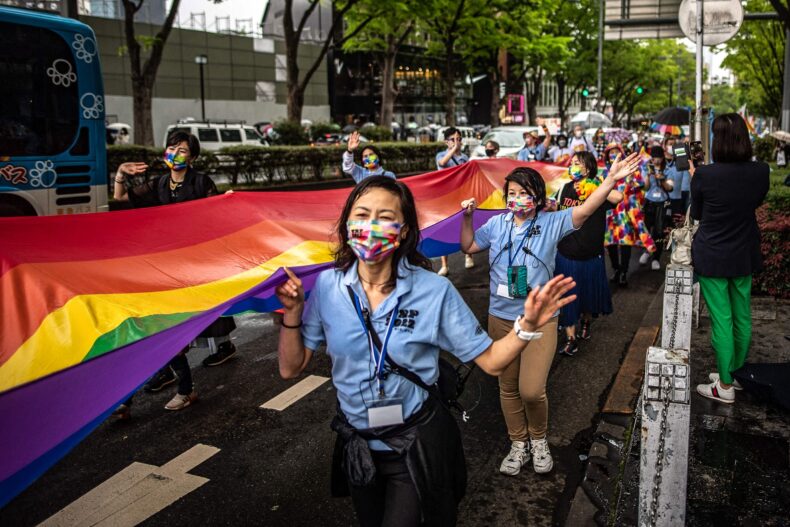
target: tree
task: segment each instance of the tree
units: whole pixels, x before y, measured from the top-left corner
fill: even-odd
[[[365,13],[375,9],[385,12],[387,16],[377,16],[352,38],[347,39],[343,47],[347,51],[366,51],[375,54],[382,76],[382,89],[381,104],[379,114],[379,125],[390,128],[393,119],[395,99],[398,93],[394,83],[396,59],[399,51],[404,43],[413,32],[415,25],[414,18],[410,12],[408,3],[401,0],[368,0],[373,2],[370,8],[360,11],[352,12],[349,18],[354,26],[358,25],[366,17]]]
[[[779,21],[746,21],[736,35],[725,44],[728,55],[722,64],[735,74],[737,81],[752,112],[768,117],[779,117],[781,112],[784,63],[785,29]],[[750,0],[744,5],[748,12],[766,11],[770,9],[766,0]],[[776,0],[771,0],[771,4],[775,6]]]
[[[126,51],[130,56],[133,98],[134,142],[141,145],[153,146],[154,142],[151,112],[153,89],[158,69],[161,62],[163,50],[170,33],[180,4],[180,0],[172,0],[165,22],[153,38],[140,37],[135,34],[134,16],[140,9],[146,0],[122,0],[124,9],[124,22],[126,46]],[[148,58],[143,62],[142,54],[145,50],[148,54]]]
[[[790,31],[790,0],[769,0],[771,5],[779,15],[781,21],[784,26],[785,31]],[[747,7],[750,3],[752,2],[747,2]]]
[[[321,0],[310,0],[310,4],[294,27],[294,0],[285,0],[283,18],[284,38],[286,50],[287,119],[293,121],[301,121],[305,92],[312,77],[323,62],[331,45],[342,47],[345,42],[354,37],[375,17],[377,13],[372,13],[357,18],[356,25],[348,27],[348,32],[342,37],[335,39],[340,33],[343,26],[344,18],[351,13],[360,0],[347,0],[333,2],[332,23],[326,35],[322,35],[322,40],[318,55],[312,62],[304,73],[300,76],[300,67],[298,61],[298,54],[302,33],[309,18],[319,4]]]

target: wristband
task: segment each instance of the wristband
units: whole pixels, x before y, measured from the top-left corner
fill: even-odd
[[[123,184],[126,181],[122,179],[120,181],[118,178],[114,178],[115,183]]]
[[[523,330],[520,325],[520,321],[524,315],[520,315],[514,322],[514,330],[518,338],[522,340],[527,342],[539,339],[543,336],[543,332],[531,332]]]
[[[291,325],[285,324],[284,320],[285,319],[281,320],[281,326],[288,329],[297,329],[301,328],[303,324],[301,320],[300,321],[298,325]]]

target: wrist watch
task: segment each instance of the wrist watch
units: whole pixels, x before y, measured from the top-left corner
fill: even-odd
[[[543,332],[531,332],[523,330],[520,325],[520,321],[524,315],[520,315],[514,322],[514,330],[517,337],[522,340],[527,342],[539,339],[543,336]]]

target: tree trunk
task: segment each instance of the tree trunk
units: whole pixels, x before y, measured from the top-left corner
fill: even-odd
[[[133,79],[133,107],[134,129],[134,143],[140,145],[152,146],[156,144],[154,139],[152,119],[152,99],[153,89],[142,79]]]
[[[556,77],[558,100],[558,111],[560,123],[559,129],[563,129],[566,117],[567,109],[567,105],[565,100],[566,82],[565,78],[561,76]]]
[[[539,95],[541,92],[543,74],[541,70],[538,71],[533,78],[533,84],[531,90],[528,82],[527,85],[527,101],[528,123],[530,125],[535,125],[537,120],[537,107]]]
[[[382,86],[380,116],[380,125],[389,129],[392,125],[394,110],[394,104],[396,96],[396,91],[394,87],[394,75],[397,52],[397,48],[394,35],[388,36],[388,46],[382,61]]]
[[[456,101],[455,86],[455,67],[453,59],[454,40],[447,40],[445,46],[446,60],[445,75],[445,94],[446,116],[446,126],[455,126]]]
[[[499,92],[499,85],[498,76],[490,73],[489,78],[492,86],[491,95],[490,119],[492,127],[499,126],[500,123],[499,118],[500,101]]]
[[[294,86],[289,81],[288,85],[287,108],[287,120],[300,123],[302,118],[302,112],[304,104],[304,91],[297,82]]]

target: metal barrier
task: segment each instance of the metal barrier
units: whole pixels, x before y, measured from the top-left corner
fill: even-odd
[[[661,347],[650,347],[647,352],[642,398],[639,503],[639,526],[676,526],[685,524],[690,414],[690,375],[689,354],[694,304],[693,267],[671,264],[667,267],[665,283]]]

